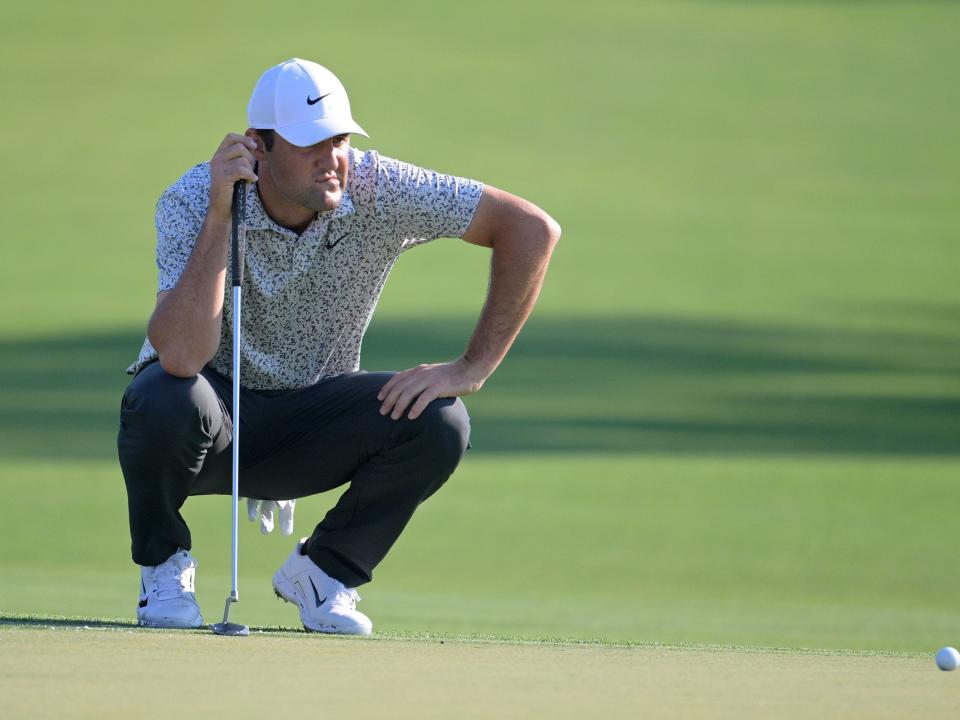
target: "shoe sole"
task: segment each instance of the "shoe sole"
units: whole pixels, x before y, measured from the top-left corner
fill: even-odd
[[[196,629],[201,627],[204,625],[202,616],[198,616],[195,620],[191,620],[186,624],[170,624],[159,622],[152,622],[138,617],[138,626],[157,629]]]
[[[313,627],[307,624],[303,619],[302,607],[296,598],[296,593],[292,583],[279,571],[273,576],[273,588],[276,595],[279,599],[292,604],[298,608],[303,626],[307,631],[326,634],[349,635],[359,635],[362,633],[351,633],[340,630],[332,625],[321,625]]]

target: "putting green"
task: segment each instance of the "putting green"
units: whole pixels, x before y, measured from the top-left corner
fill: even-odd
[[[131,628],[47,628],[8,626],[0,630],[0,686],[7,718],[158,718],[184,711],[191,717],[259,718],[305,712],[325,716],[412,718],[569,717],[843,717],[900,718],[955,710],[959,677],[937,671],[931,658],[914,655],[840,654],[740,649],[558,644],[550,643],[520,644],[487,641],[330,638],[291,632],[253,632],[248,639],[218,638],[207,632],[142,631]]]

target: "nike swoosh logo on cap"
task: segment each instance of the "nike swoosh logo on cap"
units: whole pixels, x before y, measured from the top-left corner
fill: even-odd
[[[332,90],[331,92],[320,96],[315,99],[311,99],[308,94],[307,101],[307,105],[314,105],[324,98],[332,94]]]

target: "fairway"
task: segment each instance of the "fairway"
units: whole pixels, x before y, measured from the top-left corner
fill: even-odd
[[[935,669],[936,648],[960,645],[960,569],[954,540],[960,479],[960,83],[960,4],[939,2],[601,0],[588,4],[491,0],[483,5],[376,0],[338,9],[292,2],[168,2],[158,6],[49,0],[5,6],[0,30],[8,171],[0,176],[0,493],[9,506],[0,529],[0,714],[4,717],[169,717],[187,695],[191,717],[263,718],[271,707],[287,715],[375,717],[945,717],[956,712],[960,675]],[[337,500],[336,491],[298,501],[294,537],[263,536],[243,518],[240,530],[239,599],[229,619],[267,630],[246,640],[135,630],[139,570],[131,563],[126,496],[116,450],[119,403],[156,299],[154,207],[161,192],[191,166],[209,159],[226,132],[243,132],[250,90],[262,70],[294,55],[330,66],[349,89],[354,118],[372,137],[354,139],[356,147],[503,188],[539,204],[564,227],[539,302],[502,365],[466,403],[473,446],[447,485],[423,505],[360,595],[376,635],[365,641],[300,634],[297,610],[273,596],[270,576]],[[454,359],[465,349],[487,293],[490,252],[456,240],[442,239],[404,253],[390,277],[362,346],[363,370],[397,370]],[[183,506],[197,560],[196,595],[207,623],[219,621],[230,585],[229,499],[198,496]]]
[[[458,718],[530,717],[559,718],[645,717],[726,718],[814,717],[819,718],[948,716],[956,709],[956,677],[932,671],[929,657],[711,648],[581,645],[545,642],[521,644],[465,639],[345,639],[252,629],[250,639],[217,638],[207,633],[75,628],[41,629],[5,626],[0,631],[0,681],[5,713],[17,718],[168,718],[172,707],[188,699],[192,717],[261,718],[268,714],[293,715],[309,707],[323,717]]]

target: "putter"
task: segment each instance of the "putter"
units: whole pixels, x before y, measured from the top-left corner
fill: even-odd
[[[232,204],[232,280],[233,299],[232,412],[232,576],[231,591],[225,602],[223,622],[212,625],[212,630],[215,634],[231,636],[249,636],[248,626],[228,621],[231,605],[239,601],[238,592],[238,530],[239,474],[240,374],[239,360],[240,356],[240,342],[241,284],[244,264],[245,238],[242,226],[245,220],[246,190],[246,181],[239,181],[234,185]]]

